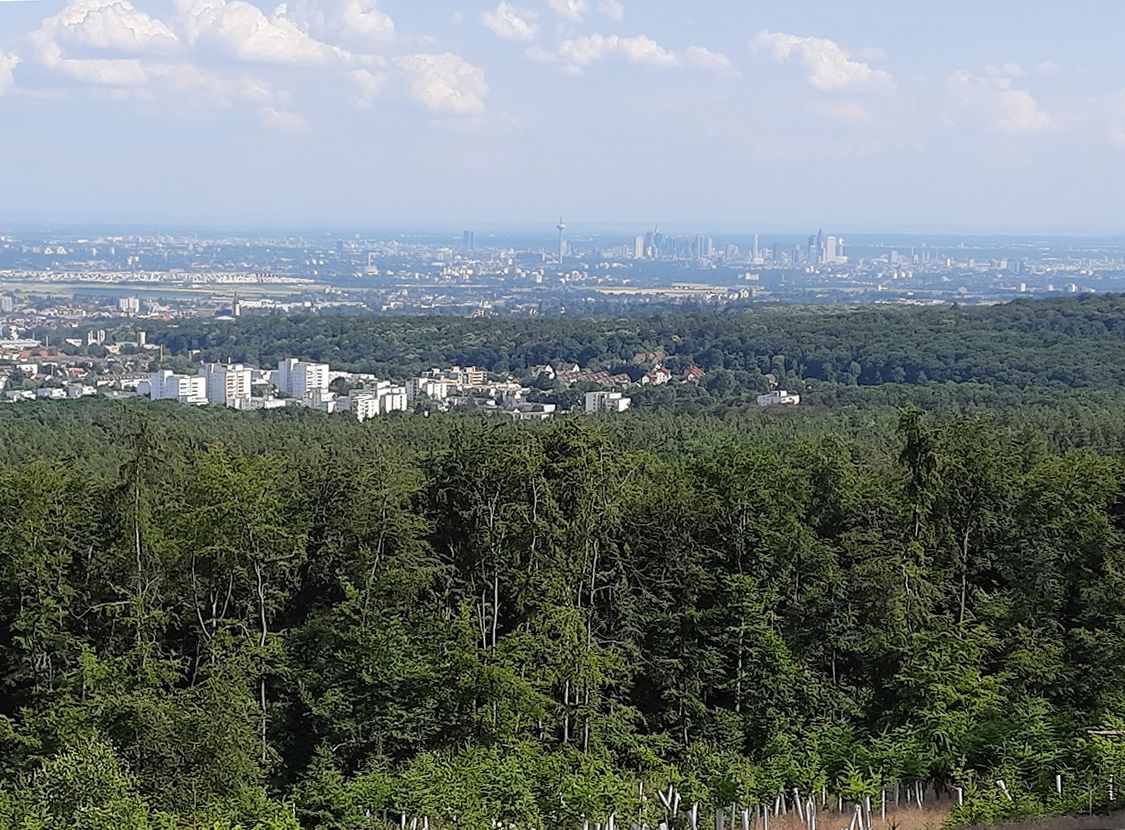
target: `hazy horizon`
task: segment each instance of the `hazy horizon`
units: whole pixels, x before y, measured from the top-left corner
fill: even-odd
[[[303,234],[339,238],[373,238],[396,235],[427,236],[447,236],[458,241],[464,231],[473,231],[480,242],[492,235],[541,236],[553,244],[557,237],[556,217],[539,222],[523,221],[494,221],[464,222],[424,220],[395,223],[374,221],[370,223],[278,221],[257,223],[180,221],[148,222],[134,220],[44,221],[6,221],[0,213],[0,233],[26,234],[31,233],[119,235],[141,234],[201,235],[246,234],[265,237],[275,234]],[[882,239],[898,241],[1005,240],[1035,242],[1086,240],[1125,242],[1125,231],[1031,230],[1026,231],[946,228],[914,229],[906,227],[863,228],[813,221],[800,226],[778,227],[696,221],[655,223],[642,221],[573,222],[566,218],[567,239],[595,236],[630,238],[657,228],[668,235],[702,234],[723,238],[751,238],[757,234],[765,240],[786,239],[804,240],[818,230],[869,243]],[[33,2],[37,0],[0,0],[4,2]]]

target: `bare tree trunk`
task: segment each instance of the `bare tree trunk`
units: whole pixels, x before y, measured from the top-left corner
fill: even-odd
[[[140,461],[138,457],[138,466],[134,473],[133,494],[133,503],[134,547],[137,585],[137,600],[138,606],[136,610],[135,633],[136,644],[140,646],[143,640],[147,587],[145,582],[140,521]],[[147,661],[147,655],[145,650],[141,649],[142,667]]]
[[[500,613],[499,574],[498,565],[497,569],[494,573],[493,580],[493,613],[491,631],[491,648],[494,653],[497,646],[497,640],[498,624]]]
[[[366,631],[367,627],[373,584],[377,574],[385,548],[387,517],[387,497],[384,493],[380,515],[380,529],[374,558],[366,576],[365,594],[361,622],[362,626]]]
[[[563,737],[563,744],[569,743],[570,735],[570,714],[569,710],[570,700],[569,698],[570,682],[568,679],[564,685],[564,717],[563,724],[564,728]]]
[[[959,626],[963,626],[965,621],[966,614],[967,594],[967,576],[969,557],[969,542],[970,532],[967,526],[962,536],[961,557],[961,572],[960,603]]]
[[[487,604],[486,593],[482,590],[478,612],[478,626],[481,637],[481,649],[488,649],[487,620]]]
[[[256,561],[255,568],[261,630],[260,631],[259,646],[262,651],[261,657],[262,665],[260,680],[261,736],[261,758],[263,765],[268,757],[268,739],[267,730],[268,726],[267,705],[267,683],[265,673],[265,657],[264,650],[267,644],[268,627],[264,580],[261,564]]]
[[[743,620],[740,624],[738,636],[738,646],[736,680],[736,687],[735,712],[740,714],[742,701],[743,687],[744,665],[744,652],[745,624]]]
[[[590,725],[589,723],[590,719],[589,708],[590,694],[588,684],[585,691],[585,702],[586,712],[583,721],[583,752],[589,753]]]

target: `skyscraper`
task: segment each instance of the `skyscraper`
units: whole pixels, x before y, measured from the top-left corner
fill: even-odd
[[[634,259],[642,259],[645,257],[646,247],[646,239],[645,235],[637,235],[634,240],[633,253]]]
[[[463,233],[463,249],[468,252],[472,252],[475,251],[475,232],[466,229]]]
[[[752,257],[754,261],[758,261],[761,256],[760,252],[759,239],[759,234],[754,232],[753,238],[753,242]]]

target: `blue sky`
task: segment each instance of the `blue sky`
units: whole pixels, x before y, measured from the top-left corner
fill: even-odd
[[[427,0],[28,0],[0,0],[0,221],[346,225],[538,223],[565,213],[569,221],[707,226],[781,231],[823,225],[842,230],[1125,233],[1125,57],[1118,46],[1125,10],[1116,0],[1031,3],[1006,0],[919,2],[548,0],[441,2]]]

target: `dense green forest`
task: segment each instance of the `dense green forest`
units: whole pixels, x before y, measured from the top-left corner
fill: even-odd
[[[879,407],[705,418],[647,415],[523,425],[466,416],[389,418],[364,424],[307,413],[237,413],[158,404],[94,401],[32,404],[0,409],[0,828],[380,828],[423,816],[435,828],[579,828],[581,819],[655,824],[662,814],[655,790],[674,783],[688,804],[773,804],[780,791],[829,792],[854,802],[898,781],[965,790],[954,823],[1113,806],[1107,781],[1125,782],[1125,744],[1086,730],[1125,727],[1125,467],[1121,409],[1074,410],[1061,398],[1057,407],[993,417]]]
[[[432,366],[477,365],[494,372],[521,375],[533,366],[561,360],[604,369],[629,364],[636,353],[664,351],[668,367],[677,372],[695,365],[709,373],[700,391],[692,393],[704,405],[737,397],[738,390],[762,388],[767,373],[789,388],[852,386],[969,384],[1006,389],[1105,389],[1125,386],[1125,296],[1088,296],[1058,300],[1025,300],[994,306],[819,308],[761,306],[727,311],[612,318],[598,317],[493,318],[306,315],[249,317],[233,321],[189,321],[163,325],[150,332],[151,342],[163,344],[168,354],[200,353],[209,360],[231,359],[268,366],[290,355],[327,362],[342,369],[371,372],[402,379]]]

